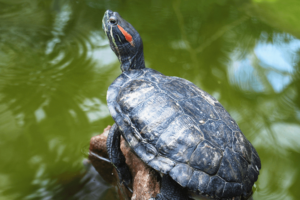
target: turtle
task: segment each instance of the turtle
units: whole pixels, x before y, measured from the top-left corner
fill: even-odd
[[[109,132],[106,145],[110,160],[116,169],[121,182],[127,187],[131,181],[131,177],[128,167],[125,162],[125,158],[120,149],[120,137],[122,136],[135,154],[148,166],[156,171],[160,178],[161,184],[160,193],[151,199],[165,200],[169,199],[176,200],[192,199],[192,195],[204,195],[210,198],[219,199],[243,199],[252,195],[252,187],[257,180],[261,166],[261,162],[257,152],[253,146],[246,138],[235,121],[220,103],[213,97],[188,80],[173,76],[167,76],[155,70],[145,67],[142,39],[133,26],[121,17],[118,13],[107,9],[102,20],[102,27],[106,34],[111,48],[118,58],[122,72],[109,87],[107,93],[107,104],[110,113],[115,122]]]

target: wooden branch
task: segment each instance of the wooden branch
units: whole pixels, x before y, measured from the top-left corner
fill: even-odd
[[[137,157],[126,144],[125,140],[121,137],[121,149],[126,159],[126,163],[130,170],[132,177],[133,184],[130,186],[134,192],[132,193],[122,184],[121,186],[119,183],[119,179],[116,171],[112,165],[106,161],[100,159],[96,156],[100,156],[108,159],[106,147],[106,140],[111,126],[107,126],[102,134],[92,137],[90,141],[90,150],[89,159],[97,171],[107,183],[117,187],[118,193],[121,200],[126,200],[130,199],[135,200],[147,200],[152,197],[155,197],[160,191],[160,184],[157,180],[157,176],[155,171],[150,168]]]

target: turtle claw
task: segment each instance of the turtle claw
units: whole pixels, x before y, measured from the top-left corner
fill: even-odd
[[[129,170],[127,166],[128,165],[123,165],[121,166],[115,166],[116,170],[117,170],[120,182],[121,185],[123,183],[128,186],[129,185],[131,184],[131,175]]]
[[[122,168],[123,167],[119,168],[115,166],[114,166],[117,171],[119,179],[120,179],[120,184],[124,184],[125,187],[132,193],[133,193],[132,189],[128,186],[131,184],[131,178],[128,167],[127,166],[126,164],[124,168],[124,165],[122,170]],[[99,159],[100,160],[107,162],[111,164],[113,164],[110,160],[95,153],[90,151],[89,154],[91,156],[93,156]],[[125,175],[126,174],[124,178],[123,179],[122,171]],[[120,168],[122,172],[119,171]]]
[[[115,168],[117,171],[120,182],[120,185],[124,184],[125,187],[132,193],[133,193],[133,191],[129,186],[131,183],[131,175],[127,166],[128,165],[125,165],[121,167],[116,167],[115,165]]]
[[[123,182],[125,187],[132,193],[133,193],[133,190],[124,182]]]

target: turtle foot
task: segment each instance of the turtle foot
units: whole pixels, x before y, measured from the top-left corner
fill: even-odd
[[[194,199],[190,198],[188,192],[186,188],[184,188],[181,186],[176,182],[168,175],[164,175],[162,178],[161,183],[161,187],[160,191],[155,198],[150,198],[149,200],[188,200],[192,200]]]
[[[125,158],[120,148],[120,132],[116,124],[114,124],[110,130],[108,135],[107,142],[107,150],[109,158],[111,162],[115,168],[118,174],[120,182],[120,185],[124,183],[125,187],[129,189],[132,193],[132,190],[128,188],[131,183],[131,174],[127,165],[125,161]]]

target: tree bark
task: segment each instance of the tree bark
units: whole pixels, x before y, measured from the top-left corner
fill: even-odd
[[[132,178],[132,185],[129,186],[133,189],[133,194],[122,184],[121,186],[119,183],[119,179],[117,173],[112,164],[111,164],[96,157],[96,155],[109,159],[108,158],[106,147],[106,140],[111,126],[107,126],[102,134],[92,137],[90,141],[90,149],[89,159],[97,171],[107,183],[116,186],[119,197],[122,200],[126,200],[130,199],[135,200],[147,200],[152,197],[155,197],[160,190],[160,184],[157,178],[157,174],[154,170],[150,168],[137,157],[126,144],[125,140],[121,136],[121,150],[124,155],[126,159],[126,163],[130,170]]]

